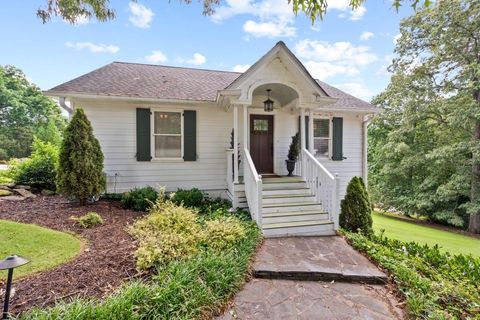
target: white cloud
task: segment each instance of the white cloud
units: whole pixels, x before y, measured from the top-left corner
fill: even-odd
[[[356,21],[361,20],[367,11],[367,9],[363,6],[361,6],[351,11],[349,20]]]
[[[299,58],[303,60],[306,67],[314,77],[324,80],[335,75],[339,75],[354,76],[360,74],[360,69],[378,60],[377,56],[371,52],[369,47],[365,46],[356,46],[348,42],[336,42],[332,43],[325,41],[321,41],[306,39],[298,42],[295,46],[295,50]]]
[[[339,18],[344,18],[348,17],[346,13],[349,13],[349,19],[355,21],[362,19],[365,14],[367,10],[364,6],[360,6],[357,8],[353,10],[352,9],[350,5],[351,0],[328,0],[327,15],[329,10],[337,10],[343,12],[339,14]]]
[[[357,68],[353,66],[343,65],[327,62],[318,62],[309,60],[311,61],[305,61],[304,65],[314,78],[322,80],[338,75],[356,76],[361,72]]]
[[[400,32],[399,34],[397,34],[394,36],[392,41],[394,42],[392,43],[396,45],[401,36]]]
[[[134,2],[130,2],[129,5],[130,14],[129,21],[135,26],[139,28],[145,29],[146,28],[150,28],[152,20],[153,20],[154,12],[150,9],[141,4]]]
[[[251,15],[256,19],[248,19],[243,26],[243,30],[247,33],[255,37],[294,37],[297,29],[293,27],[294,21],[294,16],[291,5],[285,0],[264,0],[256,2],[252,0],[226,0],[226,5],[219,7],[211,18],[214,23],[220,23],[236,15]]]
[[[363,41],[367,41],[375,36],[375,34],[373,32],[365,31],[360,35],[360,40]]]
[[[206,57],[199,53],[194,53],[193,57],[191,59],[187,60],[187,63],[194,65],[201,65],[205,63],[206,61]]]
[[[150,63],[156,64],[165,62],[169,59],[167,57],[162,51],[158,50],[154,50],[150,55],[145,56],[145,60],[149,62]]]
[[[356,97],[363,99],[367,101],[370,101],[374,94],[371,90],[362,83],[356,82],[347,82],[349,83],[336,84],[335,86]]]
[[[243,65],[239,64],[238,64],[234,66],[232,70],[235,72],[244,72],[251,67],[249,66],[251,65],[247,64]]]
[[[93,53],[117,53],[120,49],[118,46],[101,44],[97,44],[90,42],[66,42],[65,45],[67,48],[71,48],[79,51],[82,50],[86,49],[92,52]]]
[[[272,22],[257,22],[249,20],[244,23],[243,30],[248,33],[255,37],[265,37],[272,38],[284,36],[288,37],[295,36],[296,30],[294,27],[288,26],[288,24]]]

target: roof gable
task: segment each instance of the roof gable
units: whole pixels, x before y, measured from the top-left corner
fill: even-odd
[[[252,100],[252,94],[254,89],[260,85],[267,83],[282,83],[291,87],[307,102],[316,97],[328,97],[328,95],[298,59],[282,41],[280,41],[245,72],[228,85],[226,89],[229,90],[242,89],[242,94],[239,99],[248,102]]]

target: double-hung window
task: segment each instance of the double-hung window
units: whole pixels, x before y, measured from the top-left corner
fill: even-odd
[[[183,126],[182,112],[162,111],[153,111],[153,138],[154,158],[161,159],[178,159],[182,158],[183,148],[182,142]]]
[[[317,118],[313,120],[314,124],[314,148],[316,151],[316,156],[328,158],[330,153],[330,119],[326,118]]]

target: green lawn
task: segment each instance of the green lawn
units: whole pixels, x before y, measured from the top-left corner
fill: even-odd
[[[81,241],[73,235],[28,224],[17,223],[12,221],[0,220],[0,260],[11,254],[16,254],[28,258],[31,262],[15,270],[14,277],[24,276],[31,273],[51,268],[69,260],[80,252],[81,246]],[[6,271],[0,271],[0,279],[6,278]]]
[[[444,251],[447,251],[453,254],[471,254],[480,258],[480,240],[474,238],[451,232],[446,231],[401,220],[401,219],[377,213],[373,213],[373,222],[374,230],[378,233],[381,229],[385,229],[385,236],[407,242],[414,241],[421,244],[427,244],[432,246],[436,244],[442,247]]]

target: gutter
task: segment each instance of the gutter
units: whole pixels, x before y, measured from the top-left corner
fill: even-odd
[[[59,104],[64,110],[68,112],[69,116],[70,117],[73,113],[74,110],[66,104],[66,98],[64,97],[59,97]]]

